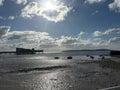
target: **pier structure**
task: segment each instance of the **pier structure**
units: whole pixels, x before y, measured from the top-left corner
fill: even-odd
[[[36,54],[37,52],[42,53],[45,51],[43,50],[35,50],[34,48],[30,49],[20,48],[16,48],[16,51],[6,51],[0,52],[0,54],[14,54],[18,55],[31,54]]]

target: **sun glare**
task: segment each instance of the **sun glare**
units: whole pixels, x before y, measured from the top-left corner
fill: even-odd
[[[45,9],[50,10],[54,10],[55,9],[55,5],[51,2],[45,2]]]

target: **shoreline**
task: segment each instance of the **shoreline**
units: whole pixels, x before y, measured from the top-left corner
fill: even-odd
[[[111,61],[111,59],[107,59],[99,61],[100,60],[93,60],[95,61],[89,60],[73,60],[75,59],[63,60],[59,59],[52,61],[54,60],[44,60],[34,59],[34,58],[30,60],[31,59],[24,59],[24,60],[19,57],[16,57],[17,61],[12,59],[7,61],[8,60],[1,61],[5,63],[1,64],[1,65],[6,64],[6,66],[11,65],[9,69],[12,67],[13,67],[13,72],[0,74],[0,90],[43,90],[86,90],[99,90],[99,89],[111,87],[118,86],[120,85],[120,79],[119,81],[120,75],[120,69],[118,69],[110,67],[112,65],[110,64],[115,64],[115,66],[117,66],[115,61]],[[19,65],[23,65],[25,67],[22,69],[18,69]],[[43,64],[49,64],[45,66],[41,66]],[[107,65],[104,67],[102,66]],[[113,60],[115,59],[113,58],[112,58]],[[20,58],[19,60],[17,59]],[[14,69],[15,67],[15,71]]]

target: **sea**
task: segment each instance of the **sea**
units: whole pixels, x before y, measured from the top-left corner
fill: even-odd
[[[111,85],[110,81],[115,81],[115,78],[111,78],[108,76],[110,75],[106,76],[107,74],[111,74],[111,70],[107,69],[107,70],[101,67],[100,67],[98,63],[91,63],[94,62],[102,60],[100,56],[101,55],[103,55],[106,59],[110,59],[111,57],[109,52],[107,51],[91,51],[85,52],[80,51],[82,52],[49,52],[33,54],[25,55],[5,54],[1,54],[0,57],[0,90],[98,90],[101,88],[107,87]],[[115,74],[120,72],[119,72],[113,73],[112,73],[111,77],[116,75],[118,74]],[[116,79],[119,84],[120,80],[118,80]],[[90,56],[92,56],[95,58],[90,58]],[[68,59],[68,57],[73,57],[70,59]],[[117,79],[120,76],[116,76]],[[103,84],[107,82],[109,83],[107,84]],[[57,59],[54,57],[58,57]]]

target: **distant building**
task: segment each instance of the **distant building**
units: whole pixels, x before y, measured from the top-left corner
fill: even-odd
[[[111,50],[110,55],[120,55],[120,51],[112,51]]]
[[[32,49],[28,49],[20,48],[16,48],[16,53],[17,55],[26,54],[35,54],[35,52],[34,48]]]

